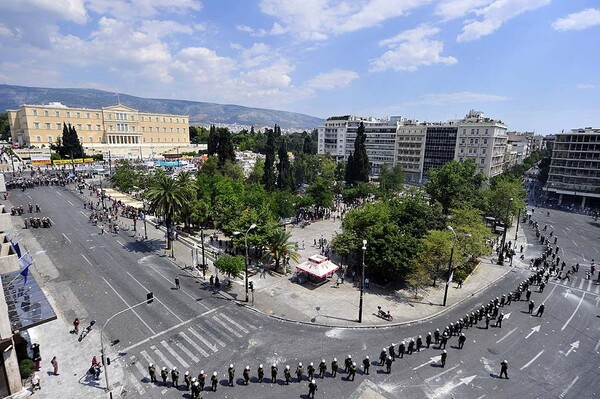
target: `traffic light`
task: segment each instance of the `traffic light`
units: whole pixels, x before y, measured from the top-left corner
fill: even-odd
[[[252,291],[254,291],[254,285],[253,281],[249,281],[249,287],[250,291],[254,292]]]
[[[153,293],[154,292],[148,292],[147,295],[147,304],[151,304],[152,303],[154,298]]]

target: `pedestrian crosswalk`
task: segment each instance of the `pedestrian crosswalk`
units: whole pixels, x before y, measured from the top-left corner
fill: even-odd
[[[594,294],[600,295],[600,285],[596,279],[589,279],[578,277],[571,277],[570,280],[557,281],[556,284],[560,286],[568,287],[588,292]]]
[[[244,320],[234,320],[234,317],[222,312],[211,317],[196,320],[182,327],[180,331],[174,333],[171,337],[155,342],[151,346],[139,351],[139,354],[130,355],[130,364],[134,367],[132,371],[140,380],[148,375],[147,366],[151,363],[159,367],[167,367],[170,371],[175,367],[182,370],[189,369],[228,345],[240,340],[250,333],[260,328]]]

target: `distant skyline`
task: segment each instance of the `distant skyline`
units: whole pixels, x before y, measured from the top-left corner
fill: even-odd
[[[587,0],[142,0],[8,0],[0,2],[0,83],[29,86],[94,88],[144,97],[179,99],[233,104],[298,112],[320,117],[349,114],[378,117],[398,115],[432,122],[461,118],[471,109],[483,111],[486,116],[502,120],[509,129],[547,134],[588,126],[600,128],[600,2]]]

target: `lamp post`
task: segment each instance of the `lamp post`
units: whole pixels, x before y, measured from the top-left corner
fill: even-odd
[[[365,254],[366,250],[367,240],[363,240],[362,242],[363,244],[362,249],[363,253],[362,262],[362,270],[360,286],[360,291],[359,310],[358,323],[362,323],[363,298],[363,293],[365,274]]]
[[[245,240],[245,293],[246,295],[245,302],[249,301],[248,275],[248,249],[247,236],[249,232],[255,228],[256,228],[256,224],[253,223],[248,229],[246,232],[234,231],[233,234],[237,236],[238,235],[243,235]]]
[[[507,208],[506,216],[503,234],[501,245],[499,258],[498,263],[503,266],[504,260],[504,248],[505,244],[508,225],[509,213],[512,206],[513,200],[512,196],[509,200],[509,205]]]
[[[453,239],[449,261],[448,268],[448,274],[446,283],[445,288],[443,303],[444,308],[445,307],[447,302],[447,297],[449,286],[451,282],[452,276],[452,264],[455,244],[457,237],[456,233],[452,227],[448,225],[448,229],[453,233]]]
[[[144,198],[143,200],[143,213],[144,231],[144,239],[146,240],[148,239],[147,232],[147,225],[146,218],[147,220],[146,202]]]
[[[518,237],[518,232],[519,228],[520,218],[521,208],[519,208],[518,211],[517,220],[515,236],[515,247],[516,245],[516,241]]]

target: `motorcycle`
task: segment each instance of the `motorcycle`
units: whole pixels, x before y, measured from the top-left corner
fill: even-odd
[[[378,311],[377,316],[383,319],[388,321],[392,321],[393,319],[393,318],[389,311],[387,312],[383,311],[381,307],[382,306],[378,306]]]

